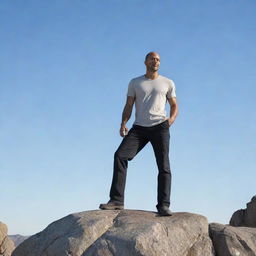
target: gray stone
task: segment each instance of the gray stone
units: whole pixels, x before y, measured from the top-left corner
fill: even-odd
[[[96,210],[72,214],[51,224],[43,231],[29,238],[17,247],[12,256],[99,256],[214,256],[214,252],[211,241],[208,234],[208,223],[206,218],[197,214],[185,213],[175,213],[170,217],[158,217],[155,212],[138,211],[134,210],[112,211],[98,211]]]
[[[229,224],[233,226],[239,226],[252,227],[256,227],[256,196],[254,196],[248,204],[247,202],[247,208],[245,209],[241,209],[235,212],[234,213],[231,218]]]
[[[89,211],[69,215],[51,224],[43,231],[32,236],[27,239],[16,248],[11,256],[33,256],[71,256],[80,255],[96,240],[112,226],[113,220],[117,215],[119,211],[108,211],[104,212],[98,211]]]
[[[209,226],[210,234],[217,256],[256,256],[256,228],[240,227],[235,227],[227,225],[224,225],[216,223],[211,223]]]
[[[6,225],[4,223],[0,222],[0,256],[11,256],[11,254],[14,249],[14,244],[13,242],[7,235],[8,230]]]
[[[16,247],[21,243],[25,241],[29,236],[24,236],[17,234],[15,235],[11,235],[7,236],[14,242],[15,247]]]
[[[211,255],[215,255],[214,252],[213,245],[211,239],[207,236],[200,236],[197,242],[191,247],[187,256],[198,256]]]

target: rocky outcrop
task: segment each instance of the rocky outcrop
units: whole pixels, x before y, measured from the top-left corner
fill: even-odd
[[[11,256],[11,254],[14,249],[14,245],[13,241],[12,241],[8,238],[7,233],[8,232],[7,227],[4,223],[0,222],[0,256]]]
[[[217,256],[256,256],[256,228],[240,227],[233,227],[228,225],[224,225],[215,223],[211,223],[209,228],[210,232],[210,236],[211,236],[216,253]]]
[[[16,247],[28,238],[30,236],[24,236],[17,234],[15,235],[11,235],[7,236],[14,242],[15,247]]]
[[[217,256],[256,256],[256,196],[254,196],[251,201],[247,205],[246,209],[239,210],[234,213],[230,221],[230,225],[225,225],[214,223],[210,224],[209,227],[210,233]]]
[[[208,223],[206,218],[199,215],[188,213],[175,213],[170,217],[159,217],[153,212],[129,210],[117,211],[100,211],[96,210],[72,214],[57,221],[51,224],[43,231],[27,239],[15,249],[13,256],[116,256],[213,256],[214,254],[212,243],[208,235]]]
[[[256,227],[256,196],[254,196],[248,204],[247,202],[247,208],[245,209],[241,209],[235,212],[232,216],[230,221],[230,225],[235,226],[255,227]]]

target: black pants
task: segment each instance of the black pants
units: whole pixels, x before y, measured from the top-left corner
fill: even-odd
[[[124,138],[121,143],[114,155],[114,169],[111,189],[110,192],[110,200],[115,202],[124,203],[124,194],[126,179],[127,169],[128,165],[128,161],[132,160],[139,151],[149,142],[152,144],[158,168],[158,186],[157,190],[158,194],[157,199],[158,201],[157,208],[163,206],[170,206],[170,201],[171,174],[169,160],[169,143],[170,137],[168,119],[166,121],[152,127],[144,127],[135,125],[130,129],[128,133]]]

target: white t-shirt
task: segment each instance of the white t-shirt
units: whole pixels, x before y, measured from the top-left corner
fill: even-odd
[[[146,127],[154,126],[163,122],[167,119],[165,105],[166,107],[167,98],[176,97],[175,89],[175,85],[173,81],[163,76],[159,75],[156,79],[152,80],[147,78],[143,75],[135,78],[131,80],[128,87],[128,91],[127,96],[135,97],[135,104],[136,112],[135,114],[136,118],[134,124]]]

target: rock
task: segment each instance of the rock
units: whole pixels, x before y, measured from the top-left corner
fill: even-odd
[[[215,255],[213,247],[212,242],[208,236],[201,236],[195,244],[190,248],[189,253],[185,256],[198,256],[211,255]]]
[[[14,244],[12,240],[7,236],[7,231],[8,233],[7,227],[4,223],[0,222],[0,256],[11,256],[11,254],[14,249]]]
[[[211,223],[209,226],[210,234],[216,253],[216,255],[221,256],[256,256],[256,228],[240,227],[233,227],[228,225],[224,225],[216,223]]]
[[[213,256],[214,252],[211,241],[208,234],[208,223],[206,218],[199,215],[188,213],[175,213],[170,217],[159,217],[153,212],[131,210],[115,211],[100,211],[96,210],[72,214],[57,221],[51,224],[43,231],[27,239],[15,249],[13,256],[203,256]]]
[[[246,209],[242,209],[235,212],[234,213],[232,216],[229,224],[233,226],[239,226],[252,227],[256,227],[256,196],[254,196],[251,200],[251,202],[247,203],[247,207]]]
[[[52,256],[81,255],[86,249],[89,246],[110,227],[112,226],[114,218],[118,215],[118,211],[108,211],[103,214],[99,211],[89,211],[70,215],[69,215],[51,224],[43,231],[30,237],[18,246],[13,252],[13,256],[21,255],[28,256],[34,255],[35,256]]]
[[[230,225],[225,225],[214,223],[209,225],[210,236],[213,242],[213,245],[218,256],[256,256],[256,196],[254,196],[248,204],[246,209],[242,209],[235,212],[232,216],[230,221]]]
[[[229,224],[232,226],[238,227],[239,226],[246,226],[244,222],[245,216],[244,218],[245,213],[245,209],[239,209],[241,210],[236,210],[238,211],[234,212],[230,220]]]
[[[11,235],[7,236],[14,242],[15,247],[16,247],[28,238],[30,236],[24,236],[17,234],[15,235]]]

